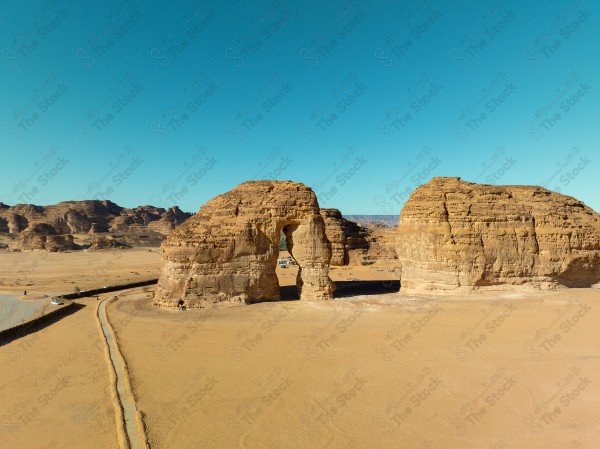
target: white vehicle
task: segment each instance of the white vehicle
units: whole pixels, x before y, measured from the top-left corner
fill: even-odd
[[[53,298],[51,302],[52,305],[60,305],[64,304],[64,303],[61,298]]]

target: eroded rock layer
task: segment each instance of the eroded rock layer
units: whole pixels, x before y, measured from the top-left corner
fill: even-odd
[[[560,286],[587,287],[600,282],[600,215],[577,199],[534,186],[498,186],[477,184],[463,181],[459,178],[433,178],[429,183],[422,185],[413,192],[402,210],[398,229],[397,250],[402,269],[401,285],[404,291],[414,289],[454,289],[460,287],[470,288],[503,284],[530,284],[537,287],[548,288]]]
[[[105,242],[109,240],[109,235],[116,236],[135,245],[149,244],[153,246],[158,245],[170,231],[187,219],[191,215],[173,207],[167,210],[151,206],[141,206],[134,209],[124,208],[105,200],[88,200],[84,201],[69,201],[47,206],[40,206],[25,204],[10,206],[0,203],[0,239],[9,241],[14,249],[48,249],[54,251],[77,249],[77,245],[73,243],[73,236],[91,235],[106,235]],[[110,248],[101,242],[99,248]],[[97,243],[92,238],[91,245]]]
[[[286,181],[249,181],[209,201],[198,212],[170,234],[161,247],[163,261],[154,301],[157,305],[171,307],[208,307],[220,302],[249,303],[280,299],[278,279],[275,270],[279,249],[280,232],[286,236],[287,247],[299,265],[297,280],[300,299],[331,299],[335,287],[328,275],[331,248],[325,234],[325,227],[314,192],[303,184]]]
[[[328,239],[331,245],[332,256],[331,259],[331,265],[338,266],[348,265],[348,255],[346,249],[346,224],[339,209],[324,208],[319,211],[324,219],[327,239]]]
[[[331,265],[336,266],[369,264],[379,262],[386,263],[397,259],[395,245],[396,229],[389,228],[381,224],[371,223],[367,226],[363,226],[351,220],[344,218],[338,209],[325,208],[320,211],[325,221],[327,237],[331,244],[332,250],[332,256]]]
[[[69,234],[58,235],[38,233],[31,231],[25,231],[20,234],[19,237],[21,248],[32,250],[45,250],[51,252],[59,252],[77,249],[77,246],[74,242],[73,236]]]

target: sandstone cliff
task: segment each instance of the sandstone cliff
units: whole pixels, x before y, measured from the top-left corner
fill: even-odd
[[[74,235],[93,235],[109,233],[128,241],[126,244],[160,244],[164,236],[190,216],[174,207],[167,210],[150,206],[143,206],[131,209],[121,207],[109,201],[87,200],[89,201],[69,201],[50,206],[20,205],[10,206],[0,203],[0,237],[15,249],[43,249],[52,248],[57,251],[78,248],[75,244],[71,245]],[[99,248],[106,247],[114,247],[114,244],[106,240],[91,243]],[[69,236],[64,238],[58,236]]]
[[[600,282],[600,215],[576,199],[535,186],[505,186],[483,185],[463,181],[459,178],[435,178],[414,190],[402,211],[398,231],[397,250],[402,269],[401,285],[403,291],[414,289],[454,289],[460,287],[470,288],[506,284],[516,285],[525,284],[546,288],[561,286],[587,287]]]
[[[275,270],[279,249],[279,239],[282,231],[286,237],[287,246],[299,265],[297,283],[300,299],[332,299],[334,285],[328,276],[331,248],[325,234],[325,227],[314,192],[303,184],[286,181],[249,181],[209,201],[198,212],[170,234],[161,247],[163,263],[154,301],[157,305],[171,307],[209,307],[219,302],[242,303],[276,300],[280,298],[279,285]]]

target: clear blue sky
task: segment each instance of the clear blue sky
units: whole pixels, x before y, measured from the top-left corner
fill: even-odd
[[[600,211],[599,169],[600,7],[593,1],[258,1],[144,1],[0,0],[0,69],[3,96],[0,102],[1,202],[47,204],[74,199],[105,198],[127,207],[149,204],[195,211],[206,201],[248,179],[292,179],[314,187],[322,206],[340,208],[344,214],[398,214],[410,191],[433,176],[460,176],[466,180],[497,184],[538,184],[578,198]]]

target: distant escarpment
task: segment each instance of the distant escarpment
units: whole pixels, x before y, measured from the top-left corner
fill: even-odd
[[[528,285],[541,288],[570,287],[589,287],[600,282],[600,215],[579,200],[537,186],[501,186],[477,184],[463,181],[459,178],[436,178],[414,190],[402,211],[398,229],[397,250],[402,269],[401,285],[403,291],[416,289],[443,290],[505,285]]]
[[[96,249],[138,246],[158,246],[169,232],[185,221],[192,214],[184,213],[176,207],[167,209],[150,206],[143,206],[132,209],[121,207],[109,201],[90,200],[86,201],[70,201],[48,206],[40,206],[25,204],[10,206],[0,203],[0,241],[3,247],[13,250],[34,249],[53,251],[64,251],[91,247]]]

